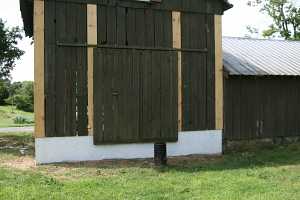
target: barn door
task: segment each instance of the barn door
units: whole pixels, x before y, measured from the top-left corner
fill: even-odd
[[[176,141],[178,137],[177,124],[177,56],[176,52],[124,49],[94,49],[94,56],[94,144],[113,143],[154,142],[159,142]]]

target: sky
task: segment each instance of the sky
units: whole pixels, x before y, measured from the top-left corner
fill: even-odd
[[[271,23],[271,19],[260,13],[258,7],[250,7],[246,5],[247,0],[230,0],[231,3],[234,4],[234,8],[226,11],[223,17],[223,35],[225,36],[244,37],[247,33],[246,27],[249,25],[256,28],[260,30],[260,31],[267,27]],[[15,81],[33,80],[34,75],[33,60],[33,50],[32,39],[28,38],[24,38],[23,40],[19,42],[18,46],[26,52],[18,62],[17,60],[16,67],[12,73],[12,80]],[[0,18],[6,21],[8,26],[18,26],[22,27],[23,25],[19,8],[19,0],[1,0],[0,5]],[[300,0],[294,0],[299,2]]]

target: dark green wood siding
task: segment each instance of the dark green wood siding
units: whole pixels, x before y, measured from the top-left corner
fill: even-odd
[[[215,96],[215,77],[214,79],[215,62],[214,51],[215,53],[214,42],[214,15],[206,15],[194,13],[184,13],[182,16],[182,48],[201,49],[206,49],[207,53],[193,52],[183,52],[182,57],[183,97],[183,131],[207,130],[211,130],[215,129],[215,101],[214,103]]]
[[[296,77],[278,77],[274,76],[272,77],[230,76],[224,79],[225,84],[224,97],[225,105],[224,138],[228,140],[242,140],[266,138],[300,136],[300,120],[298,114],[300,110],[298,105],[300,101],[300,79]]]
[[[109,49],[94,49],[94,78],[94,96],[94,144],[113,143],[154,142],[177,141],[178,134],[177,123],[177,54],[174,52],[123,50]]]
[[[68,43],[85,43],[87,38],[86,27],[86,5],[82,4],[74,4],[50,1],[45,1],[45,114],[46,137],[60,136],[87,135],[87,62],[86,48],[82,47],[60,47],[56,45],[57,41]]]
[[[96,58],[97,65],[110,66],[115,66],[116,69],[107,69],[112,77],[117,77],[116,84],[120,85],[120,74],[128,74],[121,66],[136,67],[136,79],[138,88],[131,88],[134,96],[139,94],[137,103],[116,112],[123,112],[134,109],[129,107],[139,105],[139,111],[133,112],[129,119],[130,127],[123,125],[114,112],[107,112],[106,122],[101,122],[103,117],[101,113],[95,112],[95,121],[100,120],[96,123],[106,123],[108,118],[113,120],[107,126],[114,135],[103,139],[96,138],[96,142],[113,142],[117,140],[126,141],[121,135],[115,134],[123,127],[128,133],[132,130],[127,141],[135,141],[139,138],[144,141],[162,138],[166,140],[174,140],[174,123],[177,127],[177,106],[174,106],[178,100],[177,93],[173,92],[174,85],[177,80],[177,65],[173,56],[177,54],[172,47],[172,10],[182,11],[181,17],[182,47],[187,50],[182,51],[183,93],[183,131],[215,130],[215,114],[214,44],[214,13],[222,14],[222,1],[192,0],[164,0],[162,4],[151,4],[131,1],[109,0],[52,0],[45,2],[45,119],[46,137],[61,136],[87,135],[87,28],[86,3],[97,3],[98,17],[97,21],[98,35],[98,45],[112,46],[109,54],[104,48],[96,50],[98,58],[106,54],[105,63]],[[103,97],[99,94],[102,99],[98,104],[114,103],[113,97]],[[101,79],[101,74],[93,76],[96,81],[103,81],[104,85],[110,83],[106,76]],[[94,83],[107,94],[111,88],[103,88],[102,84]],[[140,50],[126,49],[116,49],[121,46],[130,48],[137,47]],[[126,59],[126,56],[132,57],[130,65]],[[118,131],[114,129],[116,124],[121,123]],[[170,130],[171,137],[167,134],[166,130]],[[103,134],[98,126],[99,135]],[[171,95],[174,99],[169,103]],[[168,85],[171,78],[172,85]],[[114,56],[119,52],[120,56]],[[115,118],[120,121],[113,121]],[[172,118],[176,116],[176,121]]]

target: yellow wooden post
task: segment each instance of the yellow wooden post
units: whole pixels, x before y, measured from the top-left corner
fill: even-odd
[[[94,48],[90,47],[89,47],[87,51],[88,59],[88,117],[89,135],[93,135],[93,104],[94,106],[93,99],[93,71],[94,55],[93,57]],[[88,45],[97,45],[97,5],[89,4],[87,6],[87,41]]]
[[[178,131],[182,131],[182,60],[182,54],[179,50],[178,55]],[[173,37],[173,48],[177,48],[180,49],[181,47],[181,13],[179,12],[174,11],[173,13],[172,11]]]
[[[223,128],[223,64],[222,43],[222,16],[220,15],[215,15],[214,19],[215,27],[215,117],[216,121],[215,122],[217,131],[218,130],[222,130]]]
[[[34,0],[34,101],[35,123],[35,129],[34,134],[36,138],[40,138],[45,137],[45,107],[44,84],[44,0]]]

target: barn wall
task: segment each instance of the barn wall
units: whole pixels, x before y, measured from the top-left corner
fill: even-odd
[[[88,134],[87,127],[87,47],[72,47],[58,46],[57,41],[65,43],[87,43],[87,4],[76,4],[61,2],[49,1],[45,1],[45,80],[45,132],[47,137],[62,136],[83,136]]]
[[[185,48],[207,49],[207,53],[193,52],[182,52],[182,65],[183,97],[183,131],[204,130],[211,130],[215,129],[215,74],[215,59],[214,55],[215,51],[214,26],[214,15],[207,15],[191,13],[183,13],[182,18],[182,47]]]
[[[299,105],[300,99],[300,78],[294,77],[254,77],[240,76],[234,77],[230,76],[225,79],[225,92],[224,96],[225,108],[224,113],[225,117],[224,130],[224,138],[228,140],[241,140],[267,138],[280,137],[300,136],[300,120],[299,115],[300,109]]]
[[[222,1],[216,0],[212,1],[200,0],[164,0],[162,4],[148,4],[125,1],[87,0],[57,0],[55,1],[45,1],[45,74],[44,78],[45,90],[45,136],[49,137],[66,136],[84,136],[88,134],[88,56],[87,37],[87,3],[97,3],[97,45],[107,45],[136,46],[143,48],[173,48],[172,31],[172,10],[181,11],[181,47],[190,51],[182,51],[181,59],[182,71],[182,131],[216,130],[215,77],[215,14],[223,14]]]

